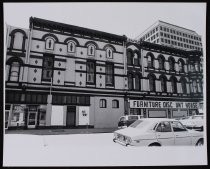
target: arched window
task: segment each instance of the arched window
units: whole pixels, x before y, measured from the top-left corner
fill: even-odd
[[[185,78],[183,76],[180,80],[181,85],[182,93],[186,94],[187,93],[187,89],[186,86],[187,82]]]
[[[135,66],[139,66],[140,64],[140,55],[138,51],[135,51],[134,54],[133,58],[133,62]]]
[[[113,100],[112,103],[112,108],[119,108],[119,101],[117,100]]]
[[[171,77],[171,85],[172,93],[177,93],[177,81],[176,77]]]
[[[184,66],[185,64],[183,60],[181,59],[180,58],[178,62],[179,68],[179,72],[184,72]]]
[[[25,41],[27,37],[25,31],[24,31],[20,29],[15,29],[10,33],[11,39],[10,44],[10,48],[13,49],[13,48],[16,49],[25,50]]]
[[[147,54],[148,56],[148,68],[154,68],[154,55],[151,53]]]
[[[45,49],[50,50],[54,50],[55,39],[51,37],[48,37],[44,40],[46,40],[45,43]]]
[[[128,76],[128,88],[129,90],[133,90],[133,77],[132,73],[129,73]]]
[[[96,47],[92,44],[89,44],[88,47],[87,51],[88,49],[88,55],[91,56],[95,56]]]
[[[114,58],[113,57],[113,51],[110,47],[106,49],[106,57],[110,59]]]
[[[13,48],[16,49],[22,49],[23,46],[22,46],[24,39],[24,35],[22,33],[18,32],[17,31],[14,35],[14,43]]]
[[[175,71],[175,61],[173,57],[170,57],[168,61],[169,61],[169,70],[174,71]]]
[[[198,82],[197,83],[197,87],[199,92],[202,92],[203,90],[202,86],[202,82],[200,81]]]
[[[106,99],[100,99],[99,106],[101,108],[106,108],[107,106]]]
[[[135,90],[139,90],[137,91],[141,90],[141,85],[140,76],[141,75],[137,74],[135,76]]]
[[[165,58],[161,55],[159,55],[158,60],[159,64],[159,68],[160,70],[164,70],[165,68]]]
[[[75,53],[76,51],[76,43],[72,41],[68,41],[67,44],[67,52],[71,53]]]
[[[167,92],[167,78],[165,76],[161,76],[160,78],[161,86],[161,91],[163,92]]]
[[[133,54],[132,50],[127,50],[127,64],[129,65],[133,65]]]
[[[195,70],[196,72],[200,71],[199,68],[199,63],[197,62],[195,62]]]
[[[151,92],[155,92],[156,90],[155,82],[156,78],[154,74],[151,74],[148,76],[149,80],[149,87]]]
[[[20,68],[20,63],[16,61],[15,61],[11,63],[10,68],[9,77],[9,81],[18,81],[19,80]]]

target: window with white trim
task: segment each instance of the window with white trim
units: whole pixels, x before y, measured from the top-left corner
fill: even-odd
[[[94,45],[90,44],[89,46],[88,44],[88,48],[87,51],[89,56],[95,56],[95,52],[96,48]]]
[[[106,85],[113,86],[114,84],[114,64],[112,63],[106,63]]]
[[[51,37],[47,37],[46,40],[45,45],[45,49],[50,50],[54,50],[55,40]]]
[[[119,108],[119,101],[117,100],[113,100],[112,103],[112,108]]]
[[[107,107],[107,103],[106,99],[100,99],[99,106],[101,108],[106,108]]]
[[[107,48],[106,51],[106,57],[110,59],[113,59],[113,50],[111,48]]]
[[[76,46],[75,42],[71,41],[68,41],[67,46],[67,52],[71,53],[75,53],[76,51]]]
[[[95,62],[93,61],[87,61],[87,83],[95,84]]]
[[[53,76],[54,59],[54,55],[50,54],[44,54],[43,65],[42,76],[42,80],[47,81],[51,81],[51,79]]]
[[[20,69],[20,63],[18,62],[12,62],[10,66],[10,68],[9,77],[10,81],[18,81],[19,77]]]

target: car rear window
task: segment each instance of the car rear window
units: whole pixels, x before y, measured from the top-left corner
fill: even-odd
[[[128,120],[138,120],[138,116],[128,116]]]

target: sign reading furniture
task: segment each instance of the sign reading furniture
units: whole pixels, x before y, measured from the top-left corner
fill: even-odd
[[[199,107],[198,103],[196,102],[182,102],[166,101],[152,101],[136,100],[130,100],[130,108],[179,108],[194,109],[198,109]]]

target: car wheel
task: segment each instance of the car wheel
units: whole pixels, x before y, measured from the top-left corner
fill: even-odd
[[[197,143],[196,142],[196,146],[202,146],[204,143],[203,139],[199,139]]]
[[[149,147],[158,146],[160,147],[161,145],[158,143],[153,143],[149,145]]]

